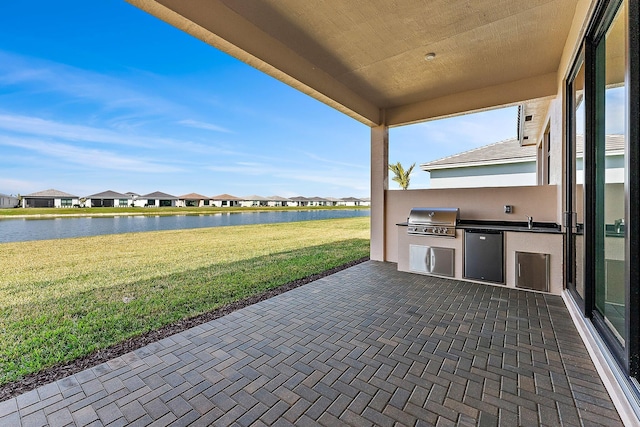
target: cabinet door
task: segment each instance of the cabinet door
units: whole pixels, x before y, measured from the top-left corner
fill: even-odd
[[[444,248],[416,245],[410,245],[409,258],[409,271],[418,273],[431,274],[452,277],[454,276],[454,256],[455,250],[452,248]]]
[[[454,248],[445,248],[431,247],[429,264],[431,273],[450,277],[454,276]]]
[[[521,288],[548,292],[549,288],[549,254],[522,252],[515,252],[516,268],[516,287]]]
[[[428,259],[429,247],[420,245],[409,245],[409,269],[411,272],[424,273],[429,273]]]

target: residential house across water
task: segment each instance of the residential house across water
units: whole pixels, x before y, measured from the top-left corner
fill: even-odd
[[[267,205],[273,207],[285,207],[289,206],[290,201],[287,198],[275,195],[267,197]]]
[[[177,203],[178,199],[177,197],[169,194],[158,191],[144,195],[140,196],[134,201],[134,205],[140,207],[175,207]]]
[[[90,195],[85,197],[84,205],[87,207],[130,207],[133,203],[133,197],[126,194],[120,193],[110,190]]]
[[[25,195],[22,199],[22,208],[70,208],[80,205],[79,198],[78,196],[70,194],[54,189],[46,190]]]
[[[0,208],[14,208],[18,206],[19,204],[19,200],[17,197],[0,193]]]
[[[211,198],[212,205],[218,207],[239,207],[242,200],[241,198],[228,194],[221,194]]]
[[[194,193],[190,193],[185,195],[179,196],[177,201],[176,206],[181,207],[199,207],[210,206],[211,202],[210,198],[200,194]]]

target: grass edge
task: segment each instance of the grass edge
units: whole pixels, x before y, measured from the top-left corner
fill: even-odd
[[[66,377],[91,368],[165,338],[180,333],[197,326],[219,318],[238,310],[284,293],[299,287],[369,260],[369,257],[363,257],[325,271],[286,283],[277,287],[231,303],[208,312],[167,325],[97,351],[69,362],[58,364],[29,375],[17,380],[0,385],[0,402],[4,401],[33,390],[43,385],[51,383]]]

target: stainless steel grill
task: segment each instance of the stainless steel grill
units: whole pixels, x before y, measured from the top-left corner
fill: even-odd
[[[456,228],[459,218],[459,208],[413,208],[410,212],[408,219],[408,234],[423,235],[433,235],[451,237],[455,237],[456,233]]]

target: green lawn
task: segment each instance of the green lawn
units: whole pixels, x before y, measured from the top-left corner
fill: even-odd
[[[304,222],[135,233],[68,239],[0,244],[0,385],[58,363],[70,360],[181,319],[195,316],[249,296],[369,255],[369,217]]]
[[[300,210],[322,210],[345,209],[369,209],[369,207],[359,206],[360,207],[348,206],[335,206],[329,207],[316,206],[312,207],[257,207],[253,208],[235,207],[149,207],[116,207],[110,208],[106,207],[96,208],[22,208],[0,209],[0,218],[12,218],[17,217],[32,216],[36,217],[41,216],[71,216],[75,215],[90,216],[112,215],[116,214],[123,215],[165,215],[188,214],[211,214],[221,212],[271,211]]]

